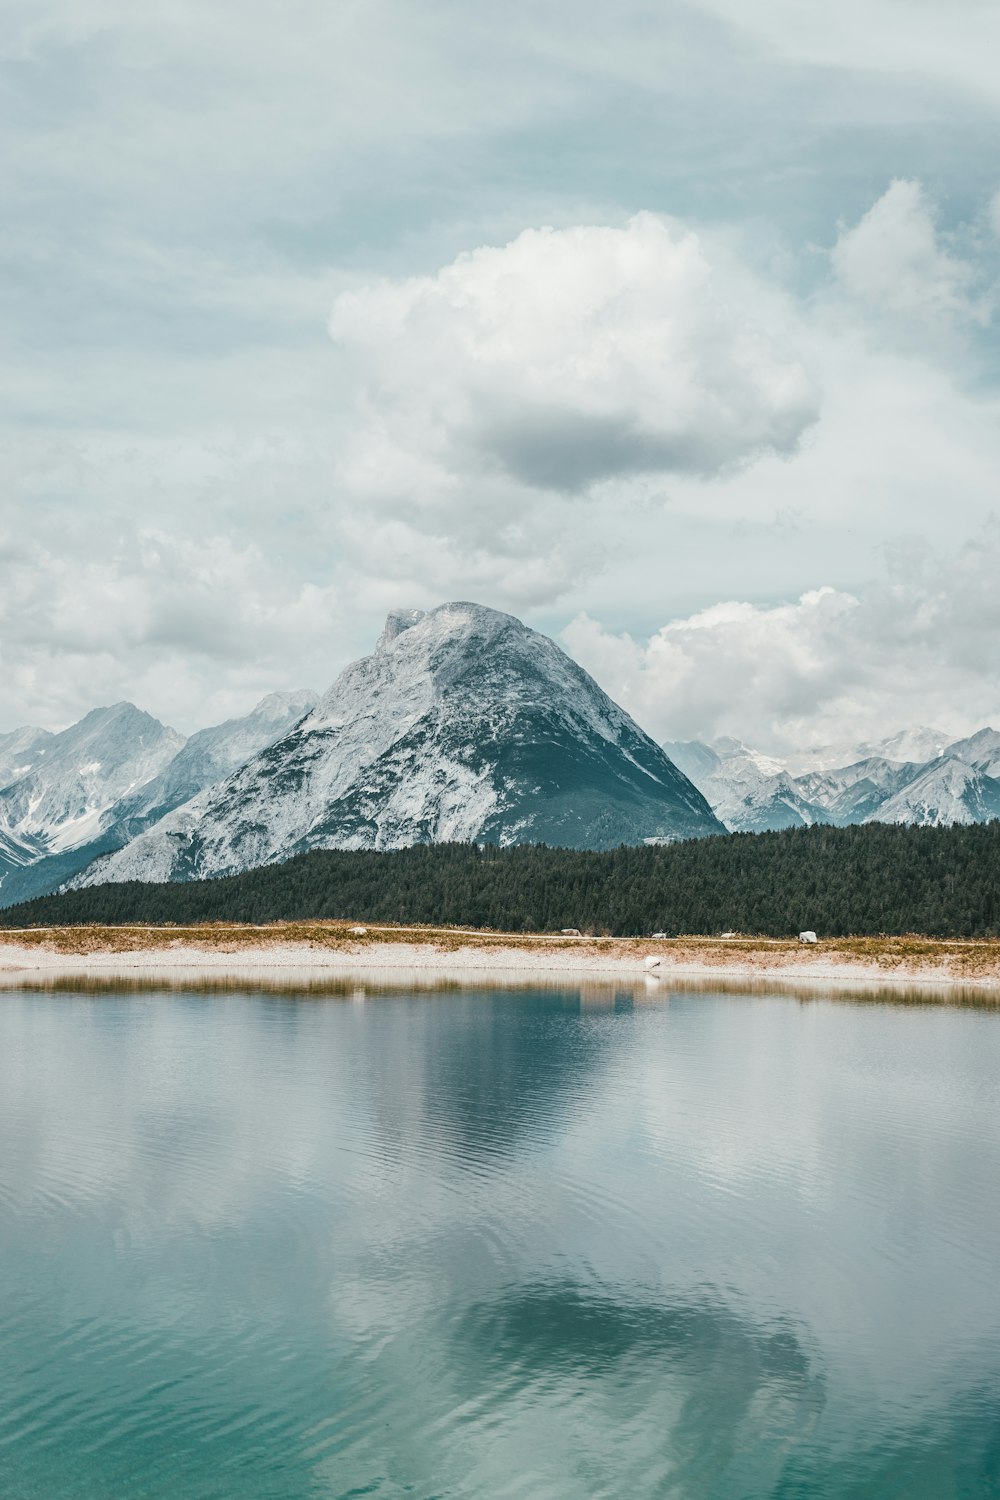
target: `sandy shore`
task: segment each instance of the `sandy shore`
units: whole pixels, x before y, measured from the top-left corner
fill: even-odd
[[[389,984],[434,983],[449,979],[488,983],[580,981],[666,985],[689,983],[758,988],[766,983],[811,987],[957,989],[1000,998],[1000,943],[942,941],[922,938],[836,939],[806,948],[794,941],[744,938],[605,939],[367,926],[327,923],[277,923],[262,927],[216,924],[191,928],[97,927],[8,931],[0,935],[0,986],[13,987],[66,980],[131,978],[191,983],[226,980],[291,985],[357,977]]]

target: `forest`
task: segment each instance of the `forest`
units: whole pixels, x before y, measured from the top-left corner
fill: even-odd
[[[184,924],[221,920],[253,923],[322,918],[544,932],[572,926],[586,933],[617,935],[744,933],[783,937],[809,927],[826,936],[921,934],[944,937],[1000,936],[1000,821],[935,829],[875,824],[838,828],[823,826],[591,852],[534,845],[504,847],[470,844],[417,845],[395,851],[315,851],[238,875],[176,884],[112,883],[40,898],[0,911],[0,927],[135,923]]]

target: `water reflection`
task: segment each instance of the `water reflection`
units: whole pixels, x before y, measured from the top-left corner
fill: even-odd
[[[1000,1214],[995,1157],[999,1123],[1000,1018],[989,1012],[673,992],[668,1005],[632,987],[403,991],[369,1004],[350,980],[332,997],[245,992],[10,993],[0,998],[0,1464],[6,1496],[339,1496],[343,1495],[796,1497],[990,1495],[997,1478]]]
[[[517,1289],[492,1302],[470,1308],[455,1330],[454,1358],[463,1364],[470,1391],[496,1380],[516,1390],[524,1407],[548,1406],[552,1419],[548,1467],[600,1475],[598,1493],[714,1493],[723,1485],[725,1494],[768,1493],[780,1478],[789,1444],[802,1444],[813,1434],[824,1403],[824,1383],[794,1328],[779,1319],[757,1322],[742,1315],[711,1287],[662,1298],[567,1281]],[[608,1433],[627,1433],[630,1441],[609,1448]]]
[[[891,969],[877,980],[852,977],[849,970],[837,980],[802,978],[671,977],[668,971],[623,977],[569,975],[526,969],[476,967],[458,975],[450,966],[409,968],[403,966],[326,972],[308,966],[240,964],[237,957],[225,967],[161,966],[142,961],[124,972],[116,966],[78,970],[0,968],[0,995],[9,992],[147,996],[151,994],[272,995],[295,1000],[341,998],[357,1003],[416,994],[510,994],[572,993],[583,1009],[618,1009],[647,1001],[663,1004],[674,994],[725,994],[772,998],[781,995],[807,1003],[840,999],[848,1003],[872,1002],[879,1005],[960,1006],[1000,1011],[1000,989],[995,980],[972,982],[945,980],[937,982],[893,978]]]

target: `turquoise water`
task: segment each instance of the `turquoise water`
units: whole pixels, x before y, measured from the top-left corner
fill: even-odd
[[[190,1497],[629,1497],[935,1500],[1000,1496],[1000,1011],[738,995],[560,990],[315,997],[246,993],[0,994],[0,1494],[4,1500],[186,1500]]]

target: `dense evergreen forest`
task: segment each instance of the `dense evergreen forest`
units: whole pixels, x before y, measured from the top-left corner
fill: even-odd
[[[919,828],[877,824],[839,828],[823,826],[760,834],[737,834],[657,847],[625,847],[601,853],[532,846],[420,845],[393,852],[317,851],[237,876],[183,884],[128,883],[102,886],[42,898],[0,911],[0,926],[138,923],[146,924],[327,918],[542,931],[571,927],[603,935],[710,934],[726,929],[781,937],[809,927],[826,936],[917,933],[953,937],[1000,936],[1000,821],[967,827]]]

